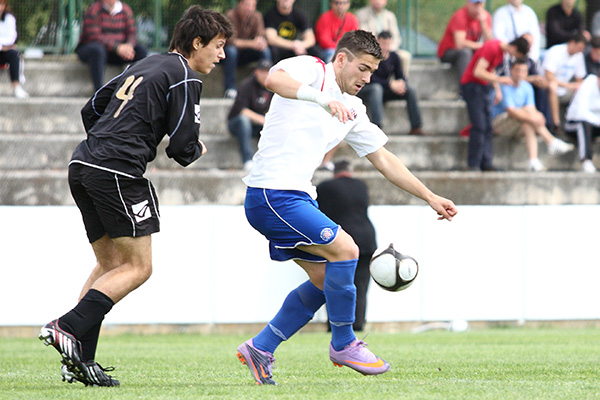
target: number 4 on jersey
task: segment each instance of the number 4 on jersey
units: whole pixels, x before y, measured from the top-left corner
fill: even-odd
[[[122,87],[118,90],[116,94],[116,98],[123,101],[118,109],[114,114],[114,118],[117,118],[122,110],[124,108],[128,101],[133,99],[133,95],[135,90],[140,83],[143,79],[143,76],[136,79],[133,75],[127,78],[124,83]]]

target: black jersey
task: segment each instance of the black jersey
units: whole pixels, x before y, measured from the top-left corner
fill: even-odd
[[[158,145],[165,135],[169,135],[169,144],[166,150],[167,155],[183,166],[187,166],[202,155],[202,146],[198,141],[200,122],[199,102],[202,89],[202,83],[195,72],[190,68],[186,59],[178,53],[167,53],[148,57],[131,66],[96,92],[83,108],[81,112],[87,136],[74,152],[71,161],[135,177],[142,176],[146,169],[147,163],[155,158]]]

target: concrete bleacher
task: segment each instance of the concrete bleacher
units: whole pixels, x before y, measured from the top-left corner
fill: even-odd
[[[550,168],[549,172],[535,174],[526,172],[526,156],[523,141],[495,138],[495,164],[508,172],[486,173],[465,171],[468,140],[457,135],[468,122],[464,102],[458,99],[458,86],[454,71],[436,61],[416,59],[411,66],[410,83],[419,93],[425,129],[435,134],[427,137],[408,136],[409,125],[404,102],[390,102],[386,109],[385,127],[390,139],[387,148],[396,154],[433,190],[452,199],[458,204],[597,204],[600,200],[600,174],[589,175],[578,172],[579,166],[574,153],[558,158],[548,158],[544,144],[540,144],[540,158]],[[26,100],[12,99],[6,75],[0,78],[0,205],[58,205],[73,204],[66,179],[66,167],[73,148],[86,137],[80,120],[80,110],[93,90],[86,67],[73,56],[54,57],[26,61],[27,89],[32,97]],[[218,66],[211,75],[203,77],[204,87],[201,103],[201,137],[210,151],[206,155],[185,170],[164,155],[165,140],[161,145],[157,159],[149,166],[147,175],[157,187],[161,204],[242,204],[245,186],[240,180],[243,175],[237,144],[227,131],[225,118],[233,101],[222,98],[222,71]],[[374,204],[423,204],[387,183],[371,166],[366,159],[357,160],[357,174],[368,181]],[[349,146],[343,146],[335,156],[356,158]],[[330,173],[317,171],[314,183],[330,177]],[[107,78],[119,72],[118,68],[108,68]]]

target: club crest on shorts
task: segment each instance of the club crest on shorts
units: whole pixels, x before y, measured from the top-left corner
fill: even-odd
[[[324,228],[321,232],[320,235],[321,239],[325,241],[330,241],[333,237],[334,235],[332,229],[328,228]]]
[[[143,221],[151,217],[151,213],[150,208],[148,203],[148,199],[143,201],[137,204],[132,205],[132,210],[134,214],[135,218],[138,223]]]

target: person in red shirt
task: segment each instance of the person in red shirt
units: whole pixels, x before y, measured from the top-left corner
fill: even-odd
[[[439,44],[437,55],[442,62],[451,63],[458,73],[458,78],[461,78],[465,70],[475,51],[482,47],[483,42],[493,39],[491,28],[491,15],[485,9],[485,0],[467,0],[465,5],[454,13],[449,21],[442,39]]]
[[[529,50],[530,45],[527,39],[522,36],[508,43],[495,39],[485,42],[481,48],[475,52],[461,79],[461,92],[466,103],[469,116],[472,125],[470,131],[468,153],[468,166],[470,170],[493,171],[497,170],[492,163],[493,154],[492,139],[492,120],[491,115],[492,101],[499,103],[502,95],[498,84],[515,84],[509,76],[498,76],[495,72],[495,68],[502,63],[504,54],[508,53],[514,57],[520,58],[525,57]],[[493,87],[495,94],[493,101],[490,93]]]
[[[316,41],[321,49],[321,57],[325,62],[329,62],[334,54],[337,43],[344,33],[359,29],[358,19],[352,13],[348,12],[350,5],[350,0],[330,0],[330,9],[319,17],[315,25],[315,31]]]

